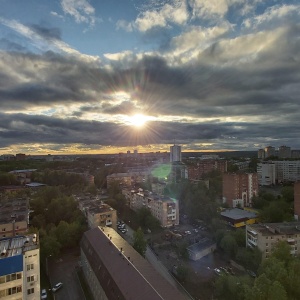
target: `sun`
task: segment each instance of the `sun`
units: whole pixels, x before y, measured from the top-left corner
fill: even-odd
[[[142,114],[136,114],[134,115],[130,117],[129,116],[129,120],[130,124],[136,127],[143,127],[145,124],[147,120],[146,116]]]

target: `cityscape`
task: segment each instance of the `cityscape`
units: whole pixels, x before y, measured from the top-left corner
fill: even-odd
[[[0,0],[0,300],[253,300],[300,300],[300,142],[300,2],[295,0],[57,0]]]
[[[284,146],[277,148],[270,146],[255,151],[218,153],[195,153],[183,152],[182,145],[174,144],[165,152],[139,153],[136,149],[117,154],[64,156],[47,155],[39,156],[21,153],[0,156],[1,175],[0,180],[0,252],[0,291],[2,299],[199,299],[226,299],[230,297],[237,299],[258,298],[261,293],[259,283],[262,278],[269,278],[269,294],[274,287],[268,270],[282,261],[288,264],[277,271],[288,273],[299,264],[300,222],[300,163],[299,150]],[[297,291],[293,292],[294,298],[283,282],[277,281],[284,299],[298,299]],[[236,287],[232,291],[225,288],[232,281]]]

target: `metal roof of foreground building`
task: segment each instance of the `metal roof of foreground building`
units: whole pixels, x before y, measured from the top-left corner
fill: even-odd
[[[109,274],[110,278],[114,281],[124,299],[139,300],[155,300],[157,299],[174,300],[189,299],[177,289],[173,286],[155,270],[153,266],[146,260],[114,230],[108,227],[98,227],[85,232],[81,244],[82,249],[87,256],[90,264],[101,285],[101,266],[102,264]],[[104,290],[107,288],[102,286]]]

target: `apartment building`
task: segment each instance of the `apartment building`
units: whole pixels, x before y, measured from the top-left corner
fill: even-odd
[[[22,185],[26,184],[31,182],[31,176],[33,172],[37,171],[37,169],[26,169],[22,170],[15,170],[8,172],[15,175],[19,183]]]
[[[281,158],[291,158],[291,147],[286,146],[282,145],[284,146],[280,146],[278,149],[278,157]]]
[[[8,201],[1,201],[0,206],[0,238],[11,237],[17,235],[27,234],[26,233],[28,229],[29,217],[28,200],[25,198],[18,198]]]
[[[9,238],[0,239],[0,298],[4,300],[36,300],[40,299],[40,267],[39,246],[39,242],[36,234],[21,236],[17,236]]]
[[[264,148],[265,154],[265,156],[263,157],[267,158],[273,156],[277,155],[276,154],[276,152],[275,147],[269,146]]]
[[[181,300],[186,299],[177,288],[172,285],[159,273],[154,268],[150,263],[146,260],[112,228],[97,227],[84,233],[81,243],[81,259],[83,272],[92,293],[95,299],[104,300],[112,299],[129,300]]]
[[[148,179],[149,173],[148,171],[142,171],[140,172],[135,172],[119,173],[115,173],[107,176],[107,188],[110,188],[114,182],[117,182],[125,186],[130,186],[136,182],[143,182]]]
[[[180,162],[182,161],[181,146],[177,145],[174,144],[174,145],[170,147],[170,162]]]
[[[194,164],[188,167],[188,179],[193,181],[198,180],[203,178],[203,175],[215,170],[219,171],[219,172],[223,173],[227,172],[227,160],[214,160],[209,159],[205,160],[201,160]]]
[[[257,173],[224,173],[223,176],[223,202],[225,202],[231,207],[252,207],[252,200],[253,196],[257,195],[258,191],[258,180]]]
[[[265,157],[265,150],[263,149],[259,149],[258,152],[258,158],[260,159],[264,159]]]
[[[173,199],[169,197],[152,193],[153,192],[143,191],[141,188],[137,191],[133,191],[127,195],[129,202],[130,208],[135,211],[144,207],[148,208],[153,216],[159,220],[162,227],[170,227],[179,224],[179,207],[178,200]]]
[[[268,258],[272,251],[278,241],[286,241],[290,245],[291,249],[291,254],[296,255],[300,255],[300,248],[299,250],[300,242],[300,225],[299,221],[294,223],[274,223],[258,224],[246,225],[246,247],[257,247],[262,253],[262,259]]]
[[[276,183],[276,168],[274,163],[266,162],[262,162],[264,163],[258,163],[257,166],[257,171],[258,181],[259,185],[264,186],[268,186],[277,184]]]

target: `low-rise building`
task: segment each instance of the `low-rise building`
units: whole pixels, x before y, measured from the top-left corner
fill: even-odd
[[[278,241],[286,241],[290,245],[291,249],[291,254],[296,255],[300,255],[300,250],[298,246],[300,243],[300,222],[293,222],[289,223],[270,223],[247,225],[246,228],[246,247],[257,247],[262,253],[262,259],[268,258],[272,251]]]
[[[8,202],[2,201],[0,204],[0,238],[11,237],[17,235],[27,234],[29,222],[29,217],[28,200],[24,198],[18,198]]]
[[[4,300],[14,299],[15,300],[35,300],[40,299],[40,266],[39,243],[36,233],[31,235],[10,237],[10,238],[0,239],[0,298]]]
[[[207,238],[203,238],[198,242],[187,247],[187,249],[189,256],[190,259],[196,261],[213,252],[216,250],[216,243],[213,241]]]
[[[142,182],[146,181],[149,175],[149,172],[147,171],[143,171],[141,172],[137,172],[119,173],[115,173],[107,176],[107,188],[110,188],[113,183],[116,182],[124,186],[130,186],[137,182]]]
[[[236,208],[232,209],[227,209],[221,212],[221,216],[223,220],[227,222],[230,226],[237,228],[246,226],[248,224],[253,224],[258,222],[258,214],[254,211],[245,210]]]
[[[96,203],[90,204],[86,210],[86,214],[89,228],[94,228],[100,226],[104,226],[111,227],[115,229],[117,229],[117,213],[115,209],[114,209],[110,206],[104,203],[98,203],[100,202]]]
[[[81,263],[84,275],[93,295],[94,299],[109,300],[107,299],[138,300],[181,300],[186,299],[179,290],[154,269],[154,267],[146,260],[112,228],[97,227],[84,233],[81,243]]]

